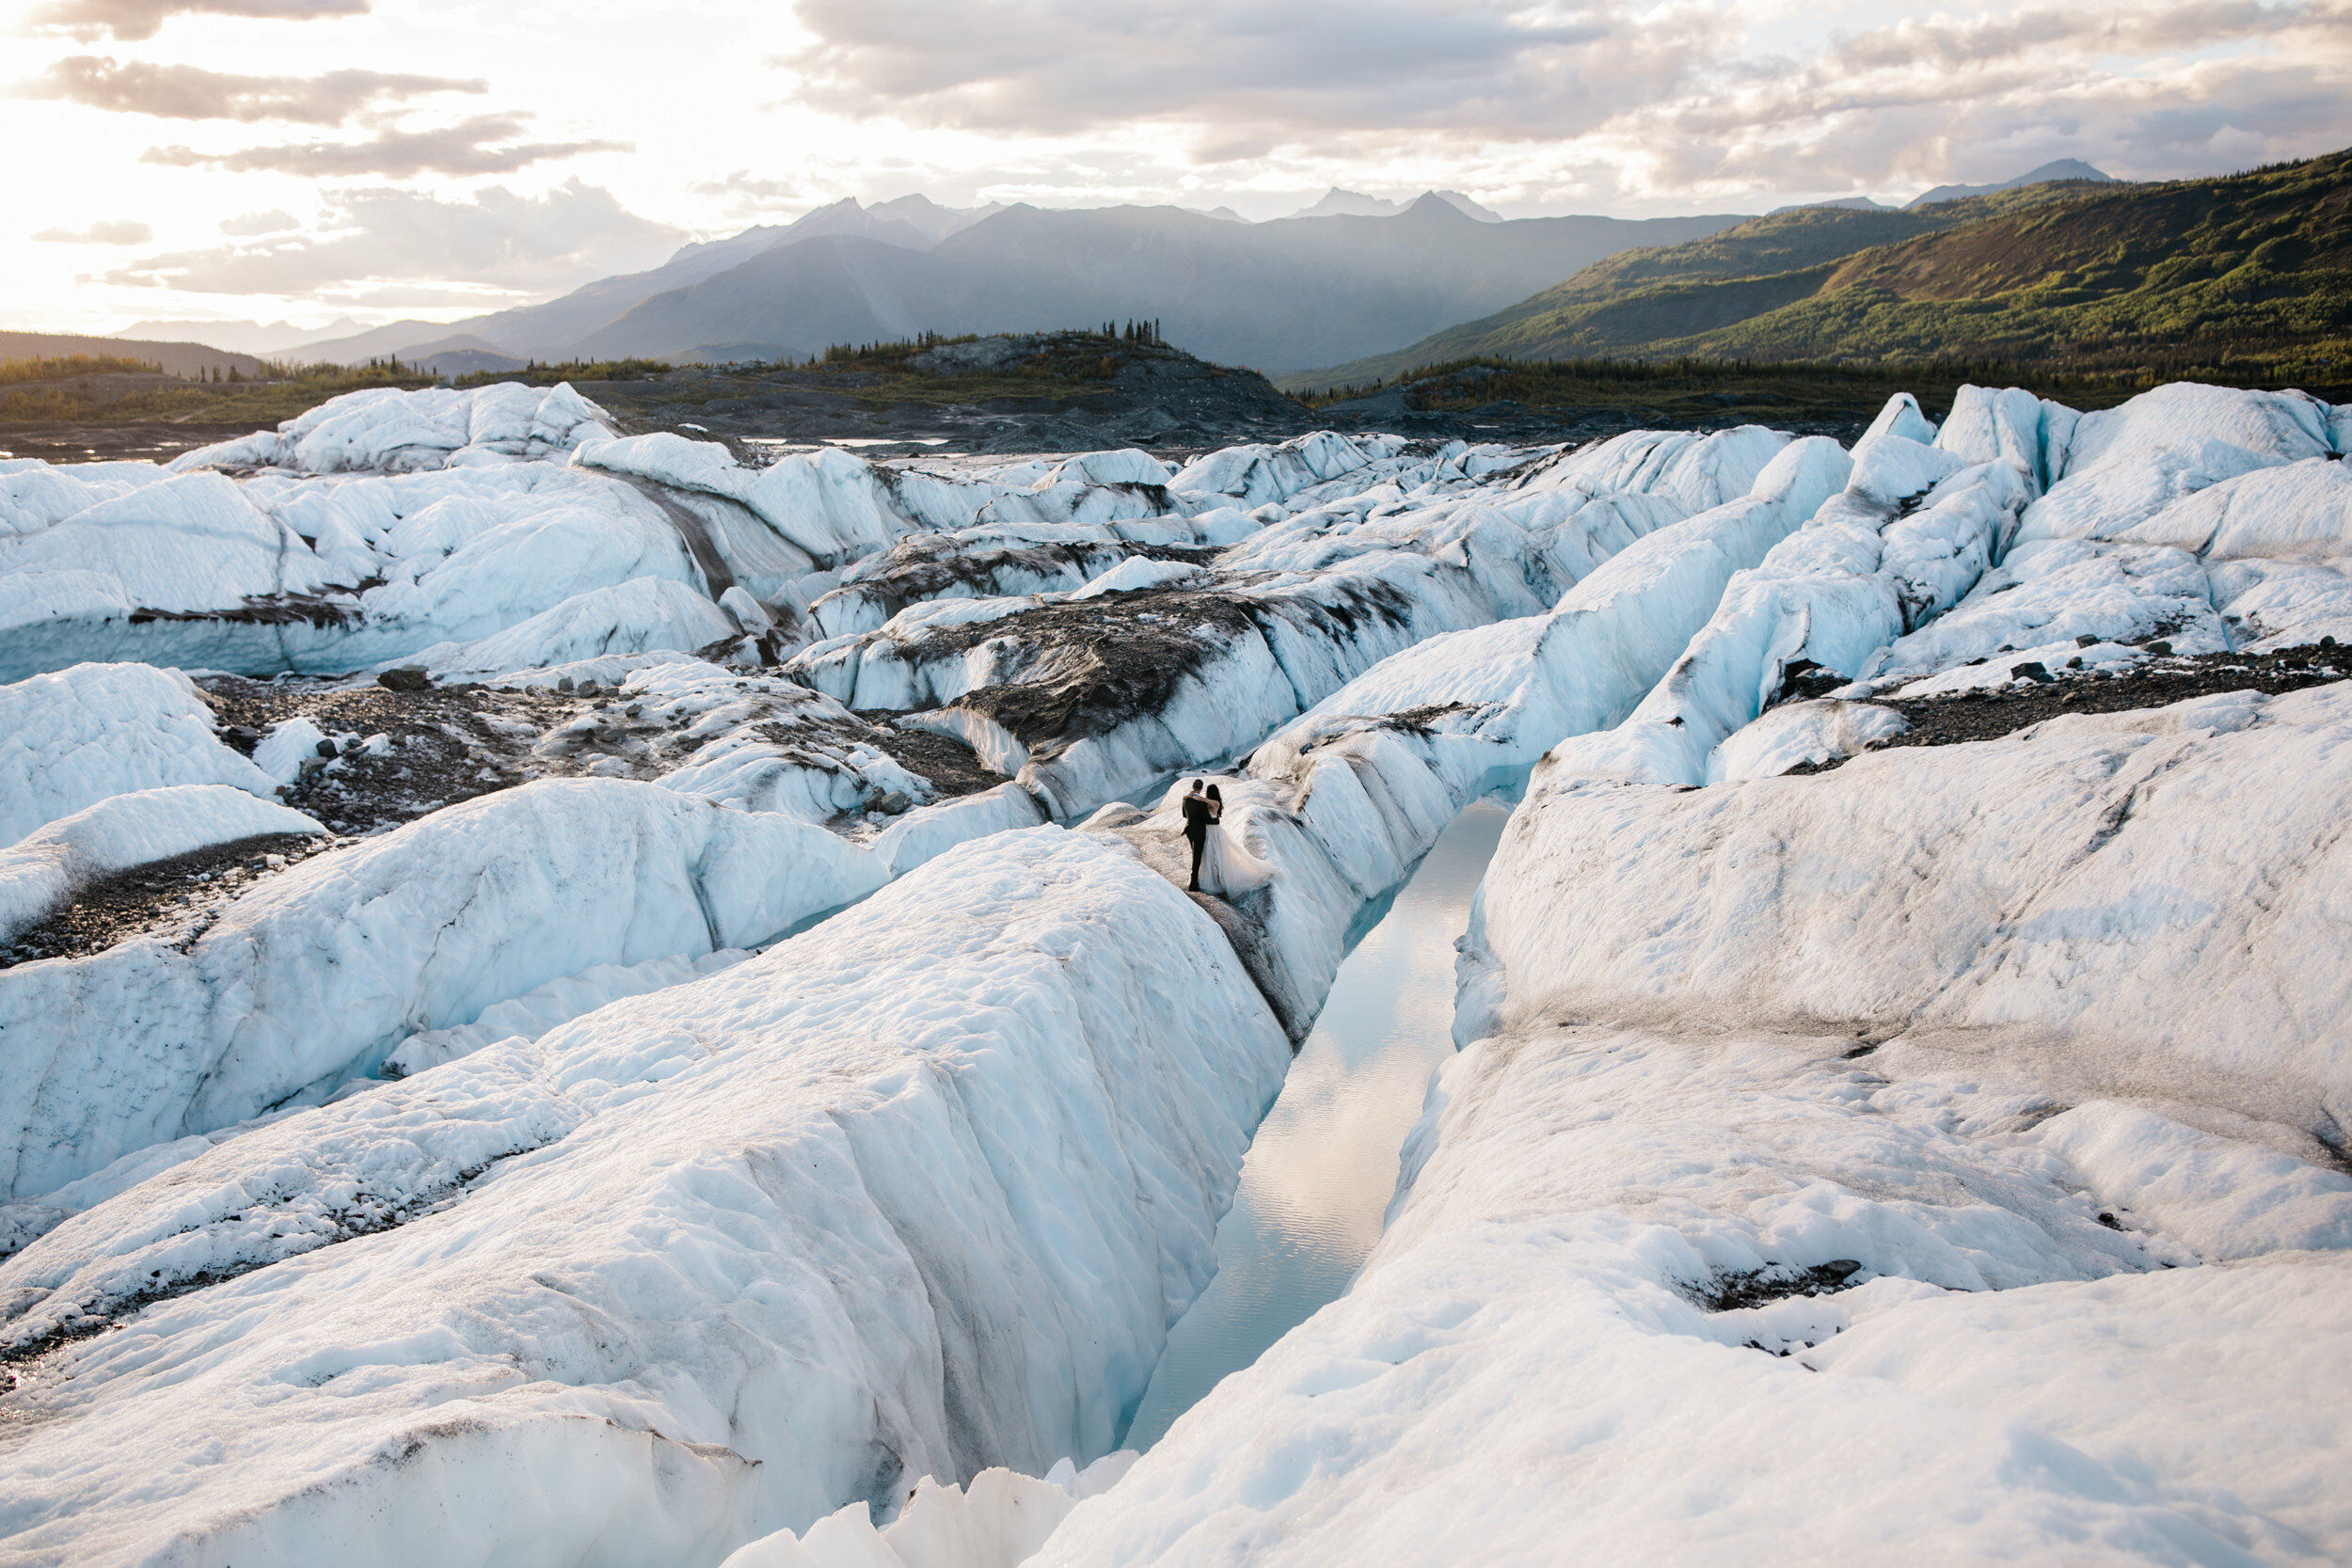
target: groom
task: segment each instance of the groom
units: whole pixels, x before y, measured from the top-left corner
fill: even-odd
[[[1205,782],[1196,778],[1181,802],[1184,823],[1184,834],[1190,841],[1191,863],[1189,892],[1200,892],[1200,876],[1207,836],[1212,819],[1212,806],[1205,793]]]

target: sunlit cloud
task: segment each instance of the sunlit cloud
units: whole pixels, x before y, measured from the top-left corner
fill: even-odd
[[[99,221],[81,230],[51,229],[36,232],[30,237],[37,243],[117,245],[134,245],[149,243],[152,238],[152,230],[148,224],[128,220]]]
[[[362,15],[370,10],[369,0],[64,0],[34,10],[30,20],[35,30],[62,33],[85,41],[106,34],[122,40],[141,40],[154,36],[166,19],[180,15],[206,15],[299,21]]]
[[[281,210],[272,210],[245,214],[222,221],[218,226],[221,234],[232,237],[252,237],[287,231],[299,227],[299,219]]]
[[[568,287],[607,273],[634,270],[660,260],[688,237],[683,231],[630,214],[605,189],[571,181],[540,197],[522,196],[495,185],[455,201],[391,188],[361,188],[332,193],[328,216],[317,230],[202,250],[172,252],[140,259],[108,273],[104,281],[220,294],[295,295],[399,284],[457,284],[512,293]]]
[[[15,96],[63,101],[106,110],[181,119],[275,120],[330,126],[342,124],[354,115],[386,103],[447,92],[480,94],[488,90],[485,81],[355,70],[331,71],[315,77],[255,76],[214,71],[184,64],[119,63],[110,56],[78,55],[56,62],[42,76],[17,86]]]
[[[632,151],[630,144],[600,139],[570,142],[518,142],[529,115],[497,114],[472,118],[453,125],[417,131],[387,130],[369,141],[351,143],[318,142],[250,148],[231,152],[207,153],[183,146],[151,148],[140,161],[178,167],[209,166],[234,171],[270,170],[323,180],[365,177],[407,178],[428,173],[456,176],[490,176],[509,173],[537,163],[595,153]]]

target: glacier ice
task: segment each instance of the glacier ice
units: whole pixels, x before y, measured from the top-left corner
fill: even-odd
[[[316,1085],[326,1090],[373,1069],[394,1043],[418,1030],[469,1023],[487,1006],[594,966],[766,943],[806,918],[871,892],[883,879],[870,853],[790,816],[725,810],[710,800],[626,780],[548,780],[449,808],[385,836],[310,860],[245,895],[187,947],[136,938],[87,959],[51,960],[0,970],[0,1070],[10,1089],[0,1104],[0,1197],[38,1194],[81,1177],[135,1148],[250,1117]]]
[[[0,943],[53,911],[90,880],[107,874],[244,839],[277,834],[324,834],[327,830],[305,814],[225,784],[182,784],[114,794],[78,812],[53,820],[0,850]]]
[[[753,467],[714,443],[615,435],[583,399],[516,387],[364,396],[172,466],[0,464],[1,702],[11,712],[6,887],[44,910],[81,879],[240,834],[318,827],[271,798],[422,758],[369,719],[373,672],[422,664],[494,734],[507,787],[262,876],[183,930],[0,969],[0,1328],[17,1359],[0,1513],[8,1552],[101,1560],[897,1562],[1291,1560],[1555,1560],[1564,1548],[1624,1556],[1936,1553],[2318,1560],[2352,1543],[2332,1482],[2348,1245],[2330,785],[2352,720],[2337,686],[2052,719],[1998,740],[1887,749],[1898,700],[2147,663],[2352,637],[2341,412],[2293,395],[2170,387],[2089,416],[2014,389],[1963,388],[1940,426],[1899,395],[1853,448],[1751,426],[1534,449],[1328,433],[1168,464],[1138,451],[874,463],[837,450]],[[1243,1149],[1358,927],[1470,798],[1534,768],[1463,951],[1454,1055],[1432,1084],[1380,1247],[1353,1289],[1189,1415],[1121,1481],[1073,1466],[1109,1450],[1171,1322],[1200,1286]],[[1187,902],[1169,776],[1213,769],[1264,887]],[[356,677],[200,687],[159,665]],[[2320,1413],[2285,1431],[2256,1418],[2294,1396]]]
[[[982,1470],[966,1488],[923,1477],[911,1491],[896,1520],[878,1530],[864,1501],[814,1523],[803,1535],[783,1530],[737,1549],[720,1568],[1011,1568],[1032,1557],[1077,1501],[1107,1490],[1130,1467],[1136,1455],[1124,1451],[1099,1459],[1081,1471],[1065,1456],[1041,1479],[999,1466]]]
[[[1104,1454],[1174,1316],[1202,1283],[1248,1132],[1277,1087],[1289,1050],[1217,929],[1178,892],[1113,845],[1048,828],[976,843],[757,958],[240,1135],[66,1220],[0,1268],[15,1343],[118,1319],[115,1332],[56,1343],[30,1387],[62,1417],[10,1451],[0,1525],[14,1548],[135,1560],[173,1543],[235,1561],[703,1560],[864,1499],[888,1508],[914,1476],[967,1479],[998,1463],[1036,1475],[1062,1457]],[[217,1443],[241,1462],[156,1470],[157,1444]],[[156,1302],[160,1278],[220,1280]]]
[[[213,712],[187,676],[140,664],[83,664],[0,687],[0,844],[13,843],[41,826],[119,795],[177,785],[224,784],[267,798],[276,781],[216,738]]]
[[[183,471],[216,466],[263,466],[320,474],[348,471],[398,472],[432,469],[487,459],[542,459],[570,451],[589,440],[610,437],[603,412],[565,383],[546,390],[510,383],[467,390],[435,388],[412,391],[383,388],[343,394],[268,431],[183,453],[168,467]]]
[[[2337,689],[2058,721],[1999,742],[1866,754],[1831,774],[1686,787],[1539,768],[1479,897],[1463,989],[1472,1039],[1434,1079],[1381,1242],[1350,1291],[1191,1410],[1109,1495],[1075,1509],[1037,1562],[1450,1560],[1553,1561],[1564,1549],[1711,1556],[2045,1555],[2088,1539],[2102,1560],[2328,1560],[2352,1538],[2333,1483],[2344,1434],[2339,1408],[2277,1426],[2314,1388],[2341,1389],[2352,1189],[2315,1133],[2339,1124],[2348,1085],[2327,977],[2288,978],[2331,945],[2328,777],[2352,724]],[[2280,776],[2312,782],[2293,801],[2249,784]]]

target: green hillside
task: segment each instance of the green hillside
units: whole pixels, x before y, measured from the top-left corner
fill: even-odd
[[[1964,358],[2086,372],[2258,376],[2307,368],[2330,372],[2352,337],[2352,152],[2225,178],[2140,185],[2050,184],[1896,214],[1810,208],[1744,224],[1706,240],[1616,256],[1503,312],[1441,333],[1397,353],[1283,380],[1293,389],[1383,384],[1417,367],[1486,357],[1512,360],[1727,358],[1898,364]]]

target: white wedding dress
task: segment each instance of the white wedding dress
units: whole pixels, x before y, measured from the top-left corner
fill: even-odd
[[[1207,837],[1200,874],[1202,890],[1228,900],[1263,888],[1276,879],[1274,867],[1250,854],[1244,845],[1242,818],[1237,815],[1212,824]]]

